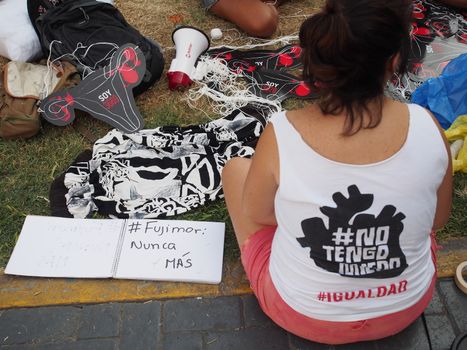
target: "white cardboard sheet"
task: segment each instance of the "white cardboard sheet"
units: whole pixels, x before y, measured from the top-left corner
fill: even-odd
[[[94,278],[111,278],[197,282],[217,284],[221,282],[225,225],[223,223],[171,220],[78,219],[35,216],[27,216],[16,245],[5,270],[5,274],[45,277]]]

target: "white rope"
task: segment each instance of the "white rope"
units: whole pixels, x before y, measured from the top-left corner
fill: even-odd
[[[84,69],[82,74],[84,79],[90,74],[96,70],[98,65],[102,62],[106,60],[114,54],[119,47],[117,44],[108,42],[102,42],[94,43],[88,46],[83,45],[82,43],[78,42],[74,51],[70,53],[66,53],[52,60],[51,58],[53,45],[58,44],[62,44],[62,42],[58,40],[53,40],[49,46],[49,53],[46,64],[47,68],[47,72],[45,76],[44,76],[42,93],[40,97],[42,99],[48,96],[52,93],[52,74],[54,74],[56,69],[54,66],[60,69],[62,66],[60,61],[64,58],[70,58],[79,63]],[[91,48],[96,45],[108,45],[114,48],[110,49],[106,55],[92,66],[88,66],[81,62],[80,57],[83,58],[87,56]],[[78,55],[78,50],[82,50],[85,49],[84,53]]]
[[[199,61],[193,78],[195,85],[187,93],[184,99],[191,108],[200,110],[195,103],[203,97],[207,97],[214,113],[222,116],[226,116],[239,109],[249,104],[253,104],[272,113],[282,110],[281,102],[260,97],[254,94],[248,87],[252,84],[258,84],[253,79],[251,83],[248,83],[241,78],[243,73],[237,73],[232,71],[227,67],[226,62],[220,59],[214,59],[206,56],[202,56]]]
[[[212,47],[209,49],[215,49],[225,47],[231,49],[251,49],[260,47],[271,46],[279,44],[284,45],[289,44],[298,40],[298,35],[293,34],[289,35],[280,37],[273,39],[265,39],[250,37],[246,37],[252,41],[256,41],[259,43],[252,43],[246,44],[239,46],[234,46],[224,45]]]
[[[226,116],[239,109],[249,104],[253,104],[262,109],[266,110],[268,114],[282,110],[281,102],[277,100],[271,100],[258,96],[252,91],[251,86],[258,83],[252,77],[248,83],[242,77],[243,73],[231,71],[224,60],[216,58],[212,58],[207,55],[202,55],[199,59],[192,79],[195,83],[193,87],[188,91],[184,99],[190,107],[202,111],[207,116],[206,110],[197,107],[195,103],[203,97],[207,97],[211,108],[216,115]],[[241,49],[247,50],[260,47],[289,44],[298,40],[298,36],[295,34],[285,36],[272,39],[262,39],[249,37],[250,41],[256,41],[256,43],[251,43],[238,46],[221,46],[213,47],[210,49],[227,48],[232,50]]]
[[[71,58],[81,66],[84,67],[83,75],[83,79],[88,75],[94,71],[95,71],[97,66],[103,61],[107,60],[109,56],[113,55],[113,53],[117,50],[119,46],[117,44],[109,42],[100,42],[94,43],[88,46],[83,45],[81,42],[78,42],[74,51],[70,53],[66,53],[50,61],[51,56],[48,57],[47,63],[49,66],[49,62],[53,64],[55,62],[64,58]],[[108,45],[114,47],[109,50],[107,54],[92,66],[88,66],[82,62],[81,62],[80,58],[84,58],[88,55],[89,51],[92,47],[98,45]],[[49,52],[52,52],[52,46],[56,43],[62,44],[62,42],[57,40],[53,40],[49,46]],[[78,55],[78,51],[85,49],[84,53]]]
[[[279,15],[279,18],[300,18],[298,17],[307,18],[312,16],[316,13],[304,14],[303,15],[303,10],[299,10],[293,15]]]
[[[49,46],[49,53],[46,64],[47,70],[47,72],[44,78],[42,85],[43,88],[41,89],[42,91],[40,97],[41,100],[51,94],[51,87],[49,83],[48,82],[52,80],[52,75],[54,72],[53,66],[53,62],[51,60],[51,49],[54,42],[58,42],[61,43],[61,41],[55,40],[53,40]]]
[[[240,40],[245,39],[245,35],[237,29],[235,28],[230,28],[226,29],[221,29],[223,33],[222,42],[230,44],[231,43],[236,42]],[[231,33],[230,32],[234,33],[233,35],[227,34],[226,36],[226,33]]]
[[[405,102],[410,101],[412,93],[418,86],[422,84],[422,81],[416,75],[409,73],[405,73],[402,77],[396,74],[393,77],[394,80],[387,83],[386,86],[385,92],[389,93],[389,96],[400,101]]]
[[[225,43],[229,43],[236,42],[242,40],[246,41],[246,44],[240,45],[235,46],[226,44],[215,46],[209,47],[208,50],[213,49],[223,48],[236,49],[251,49],[259,47],[272,46],[277,44],[286,45],[298,41],[298,33],[294,33],[290,35],[280,37],[273,39],[265,39],[254,37],[246,36],[236,28],[232,28],[226,29],[219,28],[224,34],[227,32],[233,32],[237,34],[237,36],[223,35],[222,40]],[[162,48],[162,52],[166,52],[176,50],[176,46],[167,46],[169,47]]]

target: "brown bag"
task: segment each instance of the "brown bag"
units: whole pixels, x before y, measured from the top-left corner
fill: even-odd
[[[47,66],[43,64],[35,64],[11,61],[5,65],[2,72],[0,72],[0,137],[7,139],[32,137],[38,133],[40,129],[40,118],[37,105],[39,100],[49,95],[54,92],[77,85],[80,81],[80,77],[74,66],[68,62],[59,62],[53,66],[53,70],[48,70]]]

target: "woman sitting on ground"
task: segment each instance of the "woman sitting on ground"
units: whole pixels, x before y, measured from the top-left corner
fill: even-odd
[[[451,206],[452,178],[449,150],[442,131],[431,114],[420,106],[394,101],[382,95],[385,85],[395,72],[402,74],[406,66],[410,23],[410,0],[328,0],[323,9],[302,24],[299,35],[304,65],[304,79],[313,79],[321,90],[321,99],[303,109],[278,113],[272,116],[259,141],[253,159],[233,158],[223,169],[223,185],[227,205],[241,250],[242,260],[252,288],[264,312],[281,327],[301,337],[322,343],[337,344],[377,339],[395,334],[415,321],[431,301],[436,279],[434,232],[448,222]]]
[[[204,8],[213,14],[232,22],[249,35],[256,37],[266,38],[272,36],[276,30],[278,25],[278,12],[277,7],[286,0],[265,1],[261,0],[203,0]]]

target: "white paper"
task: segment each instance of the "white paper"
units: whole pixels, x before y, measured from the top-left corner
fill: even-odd
[[[193,221],[146,219],[148,220],[127,220],[124,237],[115,278],[175,281],[181,281],[218,284],[221,280],[225,227],[224,223]]]
[[[119,237],[124,221],[99,219],[73,219],[53,217],[27,216],[18,240],[6,268],[4,273],[19,275],[49,277],[78,277],[99,278],[112,276],[112,268]]]
[[[113,278],[194,282],[215,284],[221,282],[225,224],[212,222],[171,220],[80,219],[34,216],[27,216],[18,240],[5,270],[6,274],[47,277],[94,278]]]

